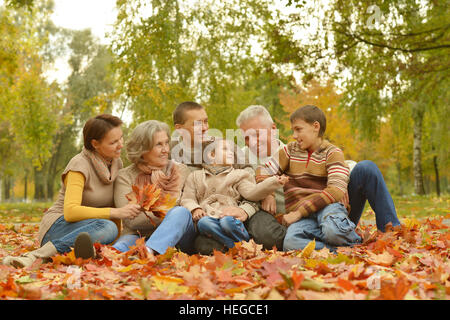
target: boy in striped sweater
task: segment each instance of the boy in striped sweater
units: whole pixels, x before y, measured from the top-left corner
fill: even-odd
[[[325,246],[333,250],[335,246],[346,246],[362,242],[361,238],[355,231],[356,225],[348,219],[349,204],[347,189],[349,178],[349,169],[345,162],[343,152],[338,148],[323,138],[326,127],[326,118],[323,112],[315,106],[307,105],[296,110],[290,117],[291,125],[295,141],[282,148],[268,161],[257,169],[256,175],[257,183],[272,175],[286,174],[291,179],[284,185],[286,213],[282,218],[282,223],[288,227],[283,246],[283,250],[303,249],[311,240],[316,239],[316,249],[320,249]]]

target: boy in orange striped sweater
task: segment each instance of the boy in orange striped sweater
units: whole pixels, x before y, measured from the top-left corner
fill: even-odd
[[[290,117],[291,124],[295,141],[278,150],[276,154],[262,166],[257,169],[257,183],[272,175],[286,174],[291,179],[284,185],[286,213],[283,217],[282,223],[288,227],[283,246],[284,251],[302,249],[312,240],[316,239],[316,249],[320,249],[326,246],[332,250],[336,246],[347,246],[361,242],[361,238],[355,231],[356,225],[348,219],[349,204],[347,189],[349,178],[349,169],[345,162],[343,152],[338,148],[323,138],[326,127],[326,118],[323,112],[315,106],[308,105],[297,109]]]

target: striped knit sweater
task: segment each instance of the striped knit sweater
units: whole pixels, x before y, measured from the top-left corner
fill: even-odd
[[[286,174],[290,178],[288,183],[284,186],[286,213],[297,211],[299,214],[299,218],[307,216],[322,209],[329,204],[337,202],[343,203],[349,212],[349,204],[347,188],[349,177],[349,168],[345,161],[343,152],[325,139],[318,149],[310,154],[308,151],[300,149],[297,142],[291,142],[287,146],[280,148],[274,156],[256,170],[256,181],[259,182],[264,180],[271,175],[277,175]]]

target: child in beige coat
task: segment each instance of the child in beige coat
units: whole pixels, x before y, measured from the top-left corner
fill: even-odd
[[[207,152],[207,159],[210,164],[204,164],[202,169],[190,173],[186,180],[180,204],[191,212],[199,233],[214,238],[229,248],[234,247],[234,242],[249,241],[249,235],[243,223],[249,216],[242,210],[235,211],[231,210],[223,210],[229,207],[237,207],[242,200],[259,201],[264,199],[287,182],[288,176],[274,176],[256,185],[253,170],[236,169],[232,166],[235,160],[234,143],[227,140],[218,139],[208,147],[212,152]],[[229,212],[239,212],[232,215]]]

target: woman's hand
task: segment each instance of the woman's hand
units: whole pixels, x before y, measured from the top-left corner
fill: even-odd
[[[272,195],[268,195],[261,203],[261,208],[265,211],[273,215],[276,213],[276,201],[274,196]]]
[[[110,217],[110,218],[115,219],[133,219],[140,214],[141,210],[141,209],[140,205],[136,204],[128,204],[123,207],[119,208],[111,208]]]
[[[192,211],[192,217],[194,222],[198,221],[199,220],[203,217],[206,216],[206,212],[202,209],[201,208],[197,208]]]

